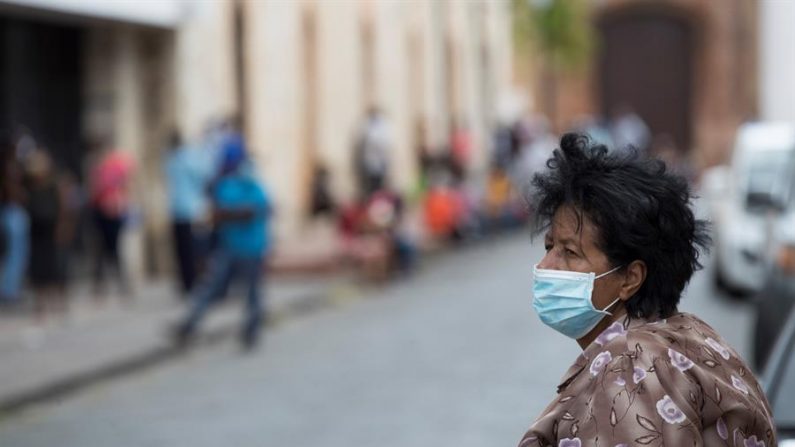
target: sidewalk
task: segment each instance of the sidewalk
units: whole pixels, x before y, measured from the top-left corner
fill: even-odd
[[[68,318],[53,318],[41,325],[35,325],[29,312],[0,312],[0,416],[35,403],[61,396],[95,382],[129,373],[175,357],[179,354],[169,339],[169,328],[186,312],[186,303],[178,301],[169,282],[159,281],[138,287],[134,301],[127,303],[115,296],[109,296],[104,304],[98,305],[90,297],[87,284],[77,285],[72,292],[72,305]],[[356,293],[354,283],[349,276],[291,276],[279,275],[270,279],[265,288],[269,324],[277,324],[284,319],[330,305]],[[236,291],[231,290],[229,296],[203,323],[197,345],[214,343],[237,335],[244,307]]]

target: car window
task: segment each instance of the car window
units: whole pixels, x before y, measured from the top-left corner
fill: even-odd
[[[790,154],[786,151],[778,151],[774,152],[760,154],[749,162],[747,190],[750,193],[765,193],[772,194],[776,192],[778,188],[785,186],[780,184],[781,180],[789,178],[788,172],[790,164],[789,161]]]

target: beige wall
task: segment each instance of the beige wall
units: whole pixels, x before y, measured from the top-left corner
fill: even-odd
[[[199,135],[209,120],[224,117],[236,110],[232,21],[232,3],[228,0],[186,2],[183,19],[179,27],[175,29],[176,39],[175,62],[176,82],[176,107],[179,127],[184,134],[195,138]]]
[[[296,195],[296,179],[300,178],[302,130],[301,123],[301,99],[303,92],[300,84],[299,67],[301,44],[301,10],[298,2],[264,2],[252,1],[246,3],[246,40],[245,44],[248,105],[246,113],[248,143],[261,175],[273,195],[278,215],[276,230],[278,234],[286,234],[298,224],[299,199]]]
[[[332,173],[331,188],[338,199],[349,200],[355,196],[355,185],[351,160],[355,131],[360,121],[362,108],[366,101],[363,86],[363,51],[361,37],[361,12],[357,1],[341,1],[336,3],[328,2],[306,2],[313,6],[307,8],[315,14],[316,26],[317,72],[316,76],[317,88],[317,112],[316,147],[308,149],[314,152],[317,161],[328,167]]]
[[[414,151],[411,135],[413,118],[410,113],[408,69],[414,64],[408,58],[408,18],[407,9],[412,4],[396,1],[374,2],[372,19],[375,43],[373,47],[375,54],[373,60],[375,64],[375,103],[382,108],[390,124],[393,145],[391,154],[390,183],[400,191],[408,191],[415,181],[416,175]]]

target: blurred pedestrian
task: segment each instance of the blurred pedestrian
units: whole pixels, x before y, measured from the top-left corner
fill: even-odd
[[[685,155],[684,151],[677,147],[675,140],[669,133],[663,133],[656,136],[653,140],[650,153],[655,157],[664,161],[669,168],[675,173],[684,177],[692,184],[696,181],[696,173],[691,163]]]
[[[167,186],[175,257],[177,261],[181,289],[185,298],[193,288],[197,274],[200,249],[196,231],[207,211],[207,205],[205,195],[206,183],[208,179],[200,152],[184,143],[179,133],[175,130],[170,137],[168,152],[164,164],[164,170]]]
[[[310,214],[314,219],[323,218],[328,218],[333,217],[336,212],[336,206],[331,193],[329,181],[330,177],[328,170],[325,166],[319,164],[314,167],[313,173],[310,210]]]
[[[451,126],[449,137],[449,145],[450,167],[453,177],[462,182],[465,178],[471,156],[473,143],[471,134],[468,128],[461,119],[455,119]]]
[[[449,170],[439,170],[433,174],[430,187],[422,203],[425,227],[432,238],[440,242],[461,241],[460,224],[464,218],[464,202],[460,192],[453,187],[454,183],[453,177]]]
[[[128,296],[131,292],[123,263],[123,257],[120,252],[120,240],[123,227],[130,211],[130,190],[135,167],[132,158],[121,150],[109,147],[105,147],[90,172],[90,200],[95,228],[97,232],[97,250],[94,269],[94,288],[97,298],[102,298],[105,285],[105,270],[108,265],[113,267],[122,295]]]
[[[550,133],[548,120],[542,116],[534,116],[526,119],[523,126],[524,130],[520,135],[519,142],[520,146],[517,158],[509,171],[514,188],[520,192],[525,191],[529,185],[533,175],[545,169],[545,163],[551,155],[557,144],[555,136]]]
[[[252,349],[257,343],[264,311],[262,306],[260,281],[264,271],[268,251],[270,247],[269,220],[272,212],[270,199],[263,186],[254,176],[248,161],[243,138],[230,138],[225,141],[221,157],[220,173],[211,188],[211,201],[213,208],[213,217],[218,233],[218,244],[211,258],[209,267],[202,280],[191,294],[191,308],[188,315],[178,326],[175,334],[178,344],[183,345],[191,339],[204,316],[211,306],[222,298],[233,280],[239,278],[246,288],[246,315],[240,335],[243,348]]]
[[[663,161],[642,158],[636,151],[612,155],[604,145],[593,145],[586,136],[567,133],[549,163],[551,170],[534,177],[534,190],[530,198],[536,213],[536,231],[545,231],[546,254],[534,268],[533,305],[543,323],[577,342],[583,351],[565,375],[552,402],[535,421],[520,443],[521,447],[558,445],[562,446],[629,445],[777,445],[769,403],[748,366],[718,333],[698,317],[677,311],[682,291],[700,265],[699,258],[709,242],[706,223],[696,219],[690,206],[691,195],[686,180],[667,171]]]
[[[62,314],[66,312],[68,306],[66,292],[66,261],[67,250],[74,231],[73,218],[67,203],[68,187],[60,177],[46,148],[39,148],[29,154],[26,161],[27,197],[26,205],[30,221],[30,250],[29,281],[34,293],[34,306],[36,317],[41,322],[48,313],[57,312]]]
[[[423,120],[417,120],[415,127],[415,153],[416,161],[419,171],[416,184],[412,193],[412,201],[420,199],[428,188],[431,172],[436,162],[436,158],[432,152],[426,125]]]
[[[367,116],[357,135],[354,160],[354,171],[357,177],[359,188],[362,194],[367,195],[380,189],[384,186],[385,178],[388,172],[389,164],[389,151],[392,145],[391,134],[387,120],[379,108],[371,107],[368,111]]]
[[[493,233],[503,229],[511,228],[519,224],[519,216],[517,212],[517,208],[516,192],[511,178],[505,170],[500,166],[495,164],[491,167],[486,185],[485,206],[485,216],[487,229]]]
[[[622,105],[615,110],[613,114],[610,126],[610,131],[615,147],[621,150],[630,147],[636,148],[644,154],[649,150],[652,141],[651,132],[647,124],[632,108],[627,105]]]
[[[0,303],[9,303],[18,302],[21,296],[22,284],[28,263],[29,247],[29,220],[24,205],[25,196],[23,186],[23,177],[21,168],[17,160],[15,146],[11,140],[1,140],[0,145],[0,240],[0,296]]]
[[[510,166],[516,151],[515,147],[516,143],[514,129],[510,124],[500,123],[494,128],[493,139],[494,150],[493,155],[493,163],[500,166],[505,167]]]
[[[604,145],[609,148],[613,149],[626,147],[630,139],[633,141],[639,137],[627,134],[633,131],[633,126],[626,129],[620,126],[615,126],[611,129],[607,119],[600,116],[599,117],[588,114],[584,114],[574,118],[570,126],[572,132],[587,134],[595,143]],[[623,141],[624,146],[616,145],[613,139],[615,132],[623,132],[625,141]],[[625,116],[623,119],[635,120],[633,118],[629,118]],[[619,121],[623,117],[618,117]]]

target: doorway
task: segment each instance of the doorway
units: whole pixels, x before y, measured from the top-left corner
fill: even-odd
[[[601,98],[601,113],[609,118],[618,110],[628,108],[641,117],[649,127],[653,137],[668,134],[680,151],[688,152],[692,142],[692,125],[693,33],[687,21],[675,15],[659,11],[622,11],[606,15],[598,24],[602,44],[599,56],[599,91]]]

